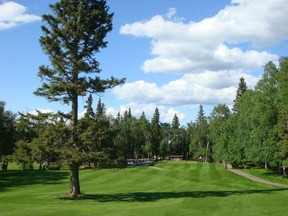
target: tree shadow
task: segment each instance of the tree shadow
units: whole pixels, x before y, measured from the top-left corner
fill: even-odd
[[[67,179],[68,175],[70,174],[66,171],[48,171],[32,170],[29,170],[25,171],[10,171],[0,172],[0,192],[3,191],[16,187],[21,186],[37,184],[54,184],[59,183],[59,181]]]
[[[276,171],[268,171],[262,174],[265,176],[270,177],[275,177],[285,179],[287,179],[287,176],[282,176],[284,175],[280,172]]]
[[[288,189],[273,189],[271,190],[252,190],[218,191],[197,191],[175,192],[136,192],[130,193],[108,194],[84,194],[79,197],[75,198],[59,198],[66,200],[93,200],[97,202],[154,202],[162,199],[189,198],[195,198],[218,197],[225,197],[235,195],[263,194],[271,194],[278,191],[283,191]]]

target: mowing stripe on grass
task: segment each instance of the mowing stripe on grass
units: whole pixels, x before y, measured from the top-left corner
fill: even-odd
[[[176,162],[164,161],[156,164],[156,166],[166,170],[157,170],[146,167],[139,167],[123,169],[93,169],[80,171],[81,188],[85,194],[81,200],[69,200],[59,198],[69,190],[69,177],[67,173],[61,177],[63,171],[55,172],[47,171],[45,175],[34,173],[33,177],[25,176],[22,171],[18,171],[9,177],[0,171],[0,216],[22,215],[39,215],[43,216],[58,215],[64,216],[83,215],[87,216],[94,215],[142,215],[146,216],[161,215],[212,215],[216,216],[245,215],[269,215],[278,216],[282,215],[287,205],[288,195],[288,190],[276,188],[272,186],[256,183],[227,171],[221,165],[182,161]],[[24,184],[17,183],[17,176],[26,179]],[[55,180],[50,178],[54,175],[59,175]]]

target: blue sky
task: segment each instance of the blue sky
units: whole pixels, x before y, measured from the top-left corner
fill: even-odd
[[[138,116],[144,111],[150,120],[157,106],[160,110],[161,122],[171,122],[175,112],[183,124],[195,120],[200,104],[204,105],[206,116],[210,113],[214,106],[221,103],[232,105],[240,77],[244,77],[249,88],[253,88],[261,76],[263,66],[269,61],[278,62],[279,57],[287,56],[288,40],[288,29],[286,25],[288,21],[288,0],[200,0],[106,0],[111,12],[114,12],[113,31],[107,36],[108,47],[94,57],[100,61],[101,77],[126,77],[126,83],[107,92],[100,96],[108,112],[114,115],[131,107],[132,114]],[[0,0],[0,100],[6,101],[6,108],[15,112],[30,112],[36,109],[45,111],[70,111],[70,106],[54,103],[49,103],[43,98],[34,96],[32,92],[42,85],[37,76],[38,66],[50,64],[42,51],[38,40],[41,35],[41,14],[50,13],[48,5],[56,0]],[[86,98],[80,98],[79,110],[83,113]],[[94,99],[95,107],[99,96],[95,95]]]

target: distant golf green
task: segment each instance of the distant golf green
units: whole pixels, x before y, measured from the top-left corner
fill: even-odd
[[[210,215],[232,216],[239,215],[247,216],[252,215],[268,215],[279,216],[285,215],[288,197],[288,190],[257,183],[236,175],[227,171],[220,165],[181,161],[179,162],[159,162],[153,168],[145,167],[138,167],[122,169],[98,169],[82,170],[80,174],[81,188],[84,195],[81,199],[69,200],[63,198],[69,189],[69,175],[67,171],[14,171],[0,172],[0,216],[17,215],[23,216],[68,215],[86,216],[93,215],[150,215]]]

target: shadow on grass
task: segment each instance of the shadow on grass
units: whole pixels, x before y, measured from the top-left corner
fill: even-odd
[[[44,171],[34,170],[31,170],[27,171],[12,171],[0,172],[0,192],[3,191],[7,190],[14,187],[29,185],[38,184],[54,184],[58,183],[62,180],[66,179],[69,175],[69,173],[64,171]]]
[[[281,179],[282,178],[283,179],[287,179],[287,176],[283,176],[283,174],[276,171],[265,171],[267,172],[262,173],[262,175],[270,177],[276,177]]]
[[[82,195],[76,198],[60,198],[66,200],[93,200],[97,202],[150,202],[157,201],[162,199],[189,198],[195,198],[218,197],[225,197],[234,195],[238,195],[261,194],[271,194],[278,191],[283,191],[288,189],[275,189],[271,190],[247,190],[225,191],[198,191],[176,192],[141,192],[113,194],[90,194]]]

